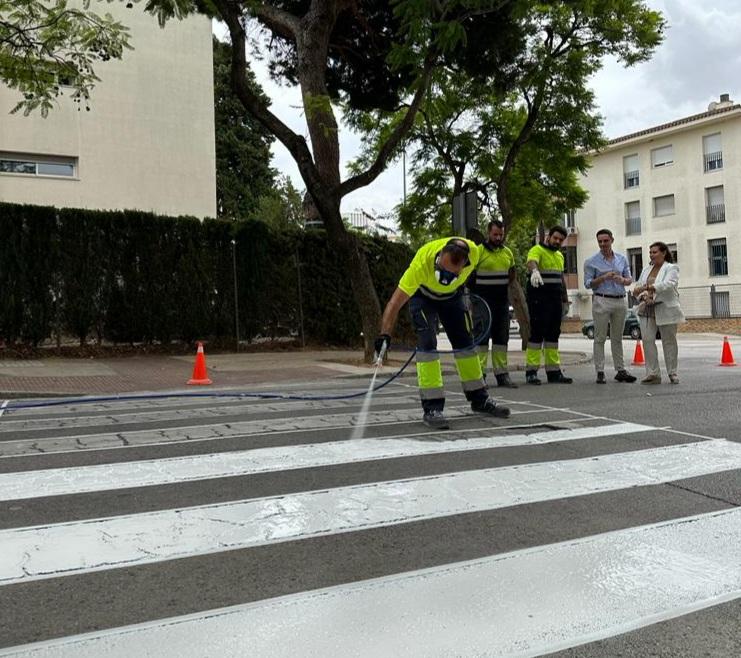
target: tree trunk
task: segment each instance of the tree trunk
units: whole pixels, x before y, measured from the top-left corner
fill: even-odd
[[[334,6],[316,3],[301,21],[301,29],[297,37],[298,74],[315,165],[322,185],[313,185],[305,178],[307,188],[324,223],[329,243],[335,250],[345,270],[359,311],[363,336],[365,358],[369,363],[372,358],[374,339],[380,328],[381,310],[362,243],[345,226],[340,213],[341,189],[339,136],[337,124],[326,85],[325,73],[329,36],[335,17],[325,15],[336,11]]]
[[[520,333],[522,350],[525,351],[530,334],[530,322],[525,293],[518,279],[516,279],[509,284],[509,299],[520,327]]]
[[[381,318],[381,310],[365,252],[361,240],[346,229],[342,220],[338,201],[328,195],[319,198],[313,198],[326,227],[328,241],[336,252],[340,261],[344,265],[351,288],[360,313],[365,358],[368,363],[372,360],[375,336],[379,333]]]

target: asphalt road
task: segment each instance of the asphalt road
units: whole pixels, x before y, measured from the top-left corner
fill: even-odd
[[[493,655],[631,656],[732,656],[741,654],[741,421],[738,396],[741,368],[719,368],[720,339],[693,335],[680,343],[680,385],[597,384],[591,364],[568,369],[576,383],[491,391],[514,409],[507,422],[470,415],[454,377],[448,377],[450,431],[431,434],[420,424],[414,379],[406,377],[375,395],[367,415],[359,420],[361,400],[291,401],[233,399],[144,401],[5,412],[0,425],[0,655],[34,656]],[[330,384],[318,382],[287,392],[314,395],[361,391],[364,381],[351,378]],[[590,351],[587,339],[564,338],[564,349]]]

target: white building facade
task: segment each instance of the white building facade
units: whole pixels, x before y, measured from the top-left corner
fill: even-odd
[[[171,20],[163,30],[152,15],[144,13],[141,2],[128,9],[124,3],[103,4],[97,8],[93,2],[92,9],[109,12],[130,28],[132,51],[124,51],[123,60],[97,64],[96,73],[100,79],[92,94],[89,112],[64,96],[46,119],[37,112],[28,117],[8,114],[19,100],[18,92],[0,85],[0,201],[105,210],[136,209],[168,215],[216,216],[215,145],[211,20],[203,16],[193,16],[183,21]]]
[[[572,315],[585,319],[591,317],[591,295],[584,287],[583,262],[598,250],[595,235],[600,228],[609,228],[615,236],[614,249],[628,256],[635,279],[648,262],[648,246],[655,241],[665,242],[673,252],[680,267],[680,299],[685,313],[692,318],[717,318],[741,316],[741,258],[731,247],[741,244],[741,107],[723,94],[720,102],[710,104],[709,111],[611,140],[603,150],[592,156],[590,169],[580,182],[590,196],[585,206],[566,219],[572,233],[566,244],[569,295],[572,300]]]

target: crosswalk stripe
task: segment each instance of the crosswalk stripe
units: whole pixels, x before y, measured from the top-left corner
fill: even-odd
[[[274,419],[168,428],[158,428],[57,437],[13,439],[0,441],[0,458],[82,451],[115,449],[142,446],[153,446],[192,441],[204,441],[288,433],[314,432],[318,430],[338,430],[356,427],[358,420],[358,413],[320,415],[290,419]],[[363,426],[386,426],[420,421],[420,410],[404,410],[373,411],[369,413]],[[446,414],[450,419],[473,417],[469,407],[451,408]],[[553,410],[537,409],[513,413],[532,414],[547,413]]]
[[[741,597],[741,510],[733,509],[613,532],[479,559],[211,611],[2,650],[0,656],[74,658],[146,656],[183,657],[209,655],[230,656],[295,656],[299,650],[302,656],[445,656],[450,655],[535,656],[608,637]]]
[[[461,438],[456,440],[423,440],[405,437],[395,438],[347,440],[310,444],[255,449],[242,451],[110,464],[0,474],[0,501],[64,495],[89,492],[168,484],[203,479],[209,479],[376,460],[505,447],[520,446],[614,436],[651,431],[653,427],[632,423],[615,424],[520,434]]]
[[[91,402],[85,397],[59,405],[12,409],[12,418],[32,418],[39,419],[51,417],[60,418],[81,415],[113,414],[124,410],[132,410],[124,413],[135,413],[145,410],[152,411],[176,408],[214,408],[238,404],[244,407],[259,407],[265,405],[284,404],[292,400],[277,398],[255,398],[241,397],[238,391],[231,394],[227,391],[213,391],[221,397],[168,397],[166,392],[162,397],[152,398],[144,396],[134,399],[114,399],[104,402]],[[336,389],[321,389],[311,393],[312,389],[301,390],[301,394],[316,395],[336,395],[366,392],[366,387]],[[374,399],[389,398],[410,392],[393,386],[374,393]],[[170,391],[172,395],[193,393],[191,391]],[[307,388],[301,384],[293,384],[303,389]],[[290,391],[284,391],[285,395],[290,395]],[[254,392],[258,392],[259,387],[255,387]],[[39,399],[29,401],[39,402]]]
[[[0,585],[118,567],[136,565],[324,535],[349,532],[523,504],[639,486],[644,486],[741,468],[741,444],[722,440],[718,440],[572,460],[545,462],[346,487],[205,506],[0,531],[3,560],[0,564]]]
[[[110,413],[103,415],[84,415],[35,419],[26,417],[16,419],[10,416],[0,425],[0,434],[9,432],[34,431],[49,429],[88,427],[144,423],[160,423],[193,419],[213,419],[214,423],[224,416],[234,415],[247,416],[260,414],[281,413],[286,414],[301,411],[318,411],[332,409],[357,408],[358,404],[357,400],[341,400],[339,401],[290,401],[257,405],[243,405],[217,406],[210,408],[189,408]],[[407,395],[383,401],[383,406],[394,407],[419,407],[419,397]]]

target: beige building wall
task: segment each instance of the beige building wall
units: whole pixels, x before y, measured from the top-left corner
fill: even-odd
[[[591,318],[591,294],[584,287],[583,262],[597,250],[595,232],[601,228],[609,228],[615,236],[614,249],[626,255],[632,249],[641,249],[644,266],[648,264],[648,246],[658,240],[677,246],[682,304],[692,316],[710,315],[710,284],[732,290],[732,299],[741,300],[741,260],[735,247],[741,242],[741,106],[729,104],[723,108],[612,141],[605,150],[592,157],[590,169],[580,182],[590,195],[583,209],[576,210],[578,285],[569,291],[573,314],[586,318]],[[710,276],[707,240],[725,237],[728,256],[728,276]],[[725,222],[708,224],[706,216],[706,188],[724,186]],[[723,162],[722,169],[704,171],[703,137],[720,132]],[[625,188],[623,158],[627,156],[638,156],[639,183],[637,187]],[[629,235],[626,224],[626,204],[636,201],[640,203],[640,234]],[[654,217],[654,197],[674,194],[674,214]],[[652,150],[668,145],[672,145],[673,163],[658,167],[652,166]],[[741,313],[741,308],[732,308],[733,314]],[[633,272],[635,279],[641,272]]]
[[[133,51],[125,51],[123,60],[98,64],[95,71],[100,79],[93,92],[88,112],[65,97],[45,120],[38,112],[28,117],[8,114],[19,98],[16,92],[0,85],[0,158],[28,156],[49,160],[48,155],[76,161],[74,177],[58,177],[27,174],[0,173],[0,201],[98,209],[137,209],[169,215],[189,214],[199,217],[216,216],[214,119],[211,21],[204,16],[195,16],[182,21],[172,20],[162,30],[154,17],[144,13],[141,2],[127,10],[124,3],[92,3],[90,8],[99,13],[109,12],[130,28]]]

